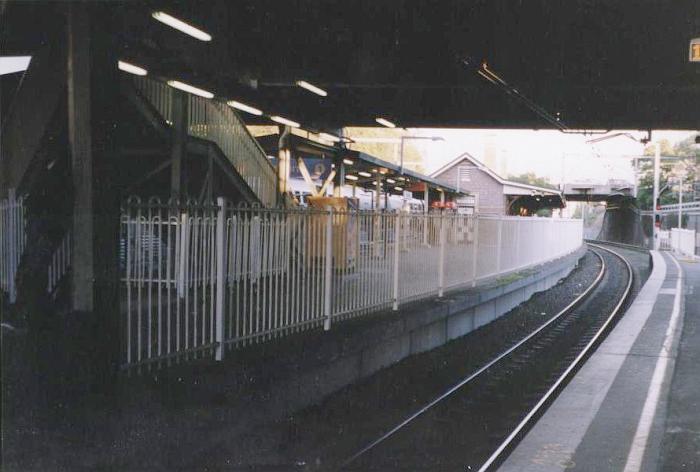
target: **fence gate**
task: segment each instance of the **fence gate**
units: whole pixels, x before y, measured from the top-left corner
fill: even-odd
[[[120,260],[122,279],[121,299],[123,329],[126,334],[123,347],[126,366],[183,359],[192,359],[212,354],[217,346],[215,328],[216,317],[218,261],[217,252],[221,250],[222,238],[217,239],[217,217],[220,207],[215,205],[195,205],[163,204],[154,198],[145,204],[132,198],[122,210]]]

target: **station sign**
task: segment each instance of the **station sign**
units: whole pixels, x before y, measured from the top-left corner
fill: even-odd
[[[463,196],[456,198],[456,203],[459,205],[469,206],[473,206],[476,204],[476,200],[474,195],[466,195],[468,196]]]
[[[315,182],[323,182],[330,173],[332,169],[333,160],[329,159],[325,159],[313,157],[302,156],[302,160],[306,166],[311,178]],[[303,179],[302,173],[299,167],[297,159],[291,159],[290,164],[290,177],[296,179]]]
[[[690,40],[689,57],[689,62],[700,62],[700,38],[695,38]]]

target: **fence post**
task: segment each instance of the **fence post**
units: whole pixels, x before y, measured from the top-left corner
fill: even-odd
[[[479,220],[478,216],[474,216],[474,242],[472,248],[472,287],[476,286],[477,274],[477,261],[478,253],[479,231]]]
[[[500,274],[501,270],[501,261],[502,239],[502,233],[503,219],[499,216],[498,223],[497,233],[496,264],[496,274]]]
[[[187,288],[186,283],[187,257],[189,245],[188,236],[188,214],[180,209],[181,213],[179,216],[180,223],[179,230],[180,236],[179,243],[180,241],[179,254],[179,259],[175,259],[179,262],[178,272],[177,293],[179,298],[184,298],[184,293]]]
[[[512,267],[519,269],[521,266],[521,255],[522,251],[520,249],[520,236],[522,221],[522,217],[517,217],[516,221],[515,242],[514,248],[515,252],[515,262]]]
[[[444,268],[445,246],[445,226],[444,222],[445,218],[445,214],[441,212],[440,219],[440,231],[439,242],[440,246],[439,257],[439,268],[438,291],[438,296],[441,297],[443,296],[444,284]]]
[[[223,360],[225,348],[223,344],[224,322],[224,300],[225,282],[224,276],[225,272],[224,268],[226,260],[224,239],[225,235],[226,211],[226,202],[224,198],[218,196],[217,200],[218,210],[218,214],[216,226],[216,308],[215,331],[215,341],[216,345],[215,352],[215,360],[219,361]]]
[[[568,236],[564,230],[564,238],[559,238],[564,241],[560,244],[555,244],[554,231],[554,220],[553,216],[550,216],[548,222],[546,231],[547,235],[544,241],[547,241],[550,248],[555,248],[553,255],[545,254],[545,260],[552,260],[559,257],[564,252],[560,247],[566,247],[569,240]]]
[[[330,330],[331,324],[331,302],[332,264],[332,253],[333,243],[332,239],[333,235],[332,223],[333,217],[333,209],[330,205],[326,207],[327,212],[326,223],[325,251],[324,278],[325,282],[324,287],[324,312],[325,316],[324,325],[324,331]]]
[[[9,259],[8,282],[9,301],[11,305],[16,302],[16,293],[15,278],[17,265],[18,239],[18,232],[19,222],[17,216],[17,203],[14,189],[10,189],[8,201],[9,205],[9,230]]]
[[[401,214],[402,213],[398,212],[395,219],[394,244],[393,278],[393,310],[397,312],[398,308],[399,268],[399,256],[400,252],[399,250],[400,232]]]

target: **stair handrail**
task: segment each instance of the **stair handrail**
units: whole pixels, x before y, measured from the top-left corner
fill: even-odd
[[[262,147],[248,129],[244,122],[232,108],[220,100],[188,95],[188,135],[212,141],[217,144],[223,153],[265,207],[274,207],[277,203],[277,182],[276,171]],[[171,126],[173,122],[173,100],[175,91],[166,84],[156,79],[145,77],[134,77],[134,83],[137,89],[144,97],[159,113],[167,125]]]

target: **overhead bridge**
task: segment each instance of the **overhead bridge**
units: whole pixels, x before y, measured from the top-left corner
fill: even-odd
[[[605,184],[591,183],[570,183],[564,184],[563,192],[567,201],[606,201],[612,198],[619,198],[621,197],[636,198],[636,189],[635,185],[623,180],[610,180]]]

